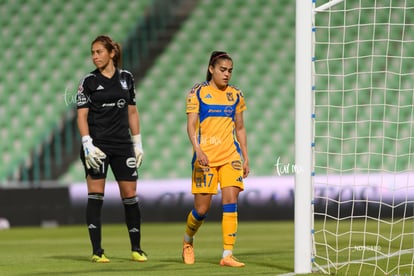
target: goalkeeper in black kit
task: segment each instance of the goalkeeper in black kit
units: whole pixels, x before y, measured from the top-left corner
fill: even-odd
[[[92,246],[92,262],[105,263],[111,262],[105,255],[101,244],[102,236],[101,211],[104,199],[105,183],[109,165],[118,184],[125,212],[125,219],[131,244],[132,260],[137,261],[147,261],[147,255],[141,248],[141,217],[136,190],[138,176],[137,171],[142,162],[143,152],[140,131],[139,115],[135,100],[135,85],[132,73],[118,68],[121,58],[121,52],[120,45],[107,36],[101,35],[91,42],[91,56],[96,69],[87,75],[81,80],[77,94],[77,122],[83,145],[80,155],[84,167],[88,193],[88,198],[86,210],[86,221]]]

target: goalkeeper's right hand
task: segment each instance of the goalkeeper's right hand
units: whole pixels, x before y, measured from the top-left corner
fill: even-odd
[[[89,169],[91,168],[96,170],[97,169],[103,164],[103,160],[106,158],[106,154],[99,149],[98,147],[94,146],[92,142],[92,138],[88,135],[82,136],[83,151],[84,149],[86,167]]]

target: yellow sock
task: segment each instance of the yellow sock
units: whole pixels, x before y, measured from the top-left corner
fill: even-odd
[[[206,216],[199,216],[195,210],[194,209],[188,214],[187,219],[187,220],[185,232],[185,238],[186,242],[192,242],[192,238],[196,233],[203,222]]]
[[[232,251],[235,244],[237,232],[238,222],[238,215],[237,211],[234,211],[235,208],[231,208],[233,212],[229,212],[225,211],[223,212],[222,223],[223,246],[224,251],[225,250],[230,250]]]

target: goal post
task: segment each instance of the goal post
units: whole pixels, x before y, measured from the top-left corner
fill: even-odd
[[[313,5],[311,0],[304,1],[300,0],[296,0],[296,25],[295,32],[296,36],[295,59],[295,161],[295,165],[301,170],[295,170],[295,179],[294,230],[294,269],[295,273],[307,273],[311,272],[311,252],[312,248],[311,231],[312,227],[311,194],[312,190],[311,179],[312,149],[311,151],[312,137],[312,51],[312,10]]]
[[[295,164],[300,170],[295,170],[295,197],[294,272],[300,274],[317,271],[329,274],[360,275],[414,275],[414,34],[414,1],[402,0],[377,0],[373,1],[355,0],[296,0],[295,97]]]

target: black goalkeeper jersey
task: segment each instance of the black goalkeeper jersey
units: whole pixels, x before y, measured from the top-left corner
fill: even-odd
[[[135,100],[135,86],[133,77],[131,73],[125,70],[121,70],[117,69],[114,74],[110,79],[102,75],[98,69],[97,69],[84,77],[80,82],[77,94],[77,108],[89,108],[88,115],[89,134],[96,145],[112,145],[131,144],[128,115],[128,105],[136,105]]]

